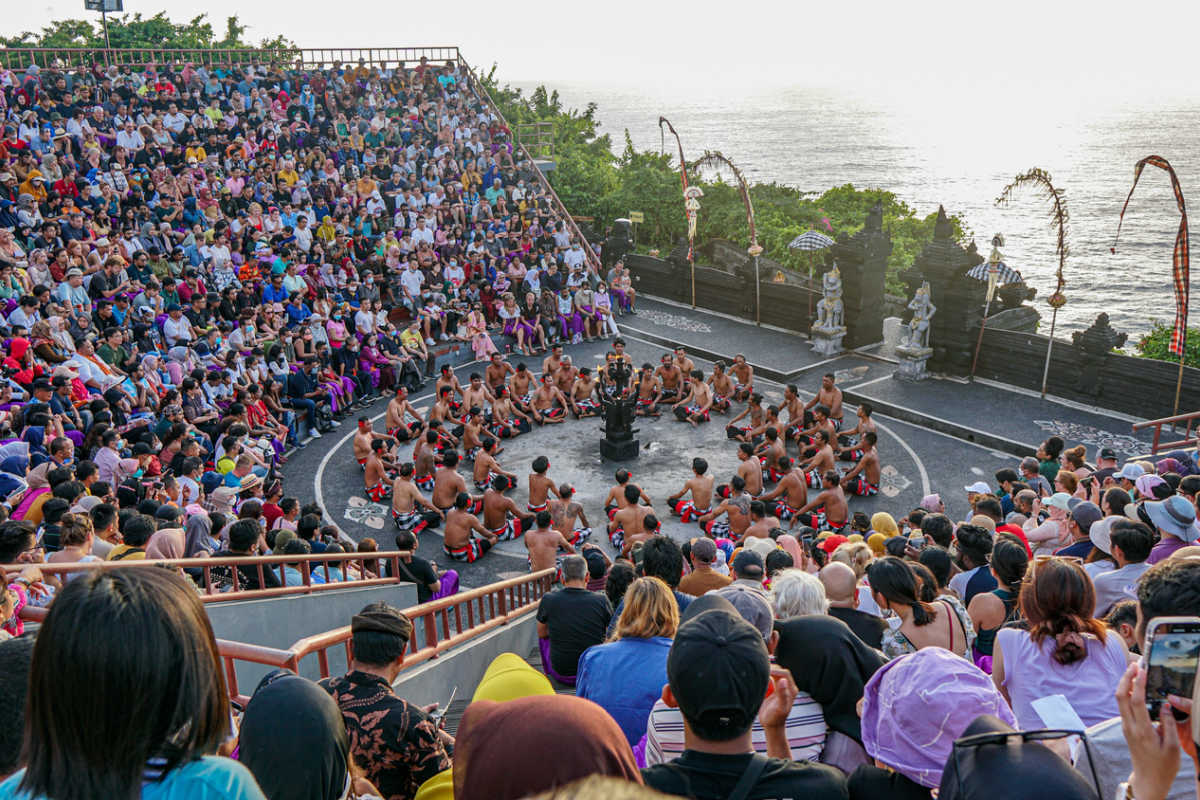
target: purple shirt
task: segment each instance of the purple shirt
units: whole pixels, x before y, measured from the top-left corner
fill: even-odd
[[[1168,558],[1176,551],[1188,545],[1189,544],[1171,534],[1163,534],[1159,543],[1154,546],[1146,562],[1148,565],[1153,565]]]

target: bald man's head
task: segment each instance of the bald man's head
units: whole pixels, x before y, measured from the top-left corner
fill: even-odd
[[[853,569],[840,562],[831,562],[819,571],[818,576],[825,588],[827,597],[831,607],[855,608],[858,604],[857,579]]]

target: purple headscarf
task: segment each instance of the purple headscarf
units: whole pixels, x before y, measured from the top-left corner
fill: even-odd
[[[952,751],[953,743],[979,715],[990,714],[1015,727],[1016,720],[1007,703],[994,686],[990,677],[969,661],[940,647],[930,647],[892,660],[876,672],[865,686],[861,724],[863,745],[869,755],[925,787],[939,787],[943,769]]]

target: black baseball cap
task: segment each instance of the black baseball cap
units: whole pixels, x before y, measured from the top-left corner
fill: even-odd
[[[695,599],[685,611],[667,658],[667,674],[670,687],[684,718],[702,723],[706,730],[725,730],[729,734],[721,739],[732,739],[750,728],[767,692],[770,669],[769,656],[761,633],[741,617],[731,603],[720,596],[709,594]]]
[[[1105,447],[1100,450],[1098,456],[1100,459],[1113,460],[1117,460],[1118,456],[1116,450],[1110,447]]]
[[[582,553],[587,563],[589,576],[593,580],[598,579],[604,576],[607,570],[608,565],[602,553],[594,549],[590,549]]]
[[[765,573],[765,566],[762,557],[755,551],[743,548],[734,559],[731,566],[736,578],[761,579]]]

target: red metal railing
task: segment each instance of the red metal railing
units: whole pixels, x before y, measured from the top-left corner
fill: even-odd
[[[398,584],[402,582],[396,561],[411,554],[407,551],[389,551],[366,554],[356,553],[244,557],[203,558],[168,560],[132,560],[79,563],[75,562],[35,564],[44,575],[63,576],[98,570],[161,567],[177,569],[201,570],[202,580],[198,585],[203,603],[222,602],[316,593],[351,587],[357,588]],[[264,582],[264,571],[271,570],[282,584],[276,588],[254,589],[243,588],[245,581],[239,573],[241,569],[253,570],[261,587]],[[285,586],[284,565],[298,566],[303,583],[298,586]],[[22,619],[29,621],[42,621],[48,609],[27,605],[21,612]],[[229,576],[231,586],[219,580],[214,582],[212,571],[222,567]],[[30,564],[0,565],[5,572],[18,571]],[[392,577],[384,577],[379,574],[379,563],[388,563]],[[342,582],[329,571],[342,562]],[[348,576],[355,570],[373,577],[353,578]],[[325,579],[325,583],[312,582],[314,571]]]
[[[410,667],[438,657],[446,651],[534,611],[543,595],[548,592],[554,580],[555,569],[548,569],[536,573],[503,581],[409,608],[403,611],[415,627],[404,661],[404,667]],[[238,662],[264,665],[299,672],[302,660],[311,654],[317,657],[320,677],[330,677],[329,650],[339,647],[344,648],[347,665],[352,659],[350,626],[346,626],[299,640],[286,650],[218,639],[218,646],[225,668],[228,690],[232,699],[244,702],[249,698],[240,694],[236,670]]]
[[[1191,447],[1197,444],[1200,431],[1200,411],[1132,424],[1132,429],[1135,433],[1140,430],[1153,427],[1154,431],[1152,448],[1151,453],[1155,455],[1162,451]],[[1162,426],[1168,425],[1173,434],[1181,423],[1185,426],[1183,438],[1175,441],[1161,442]]]

